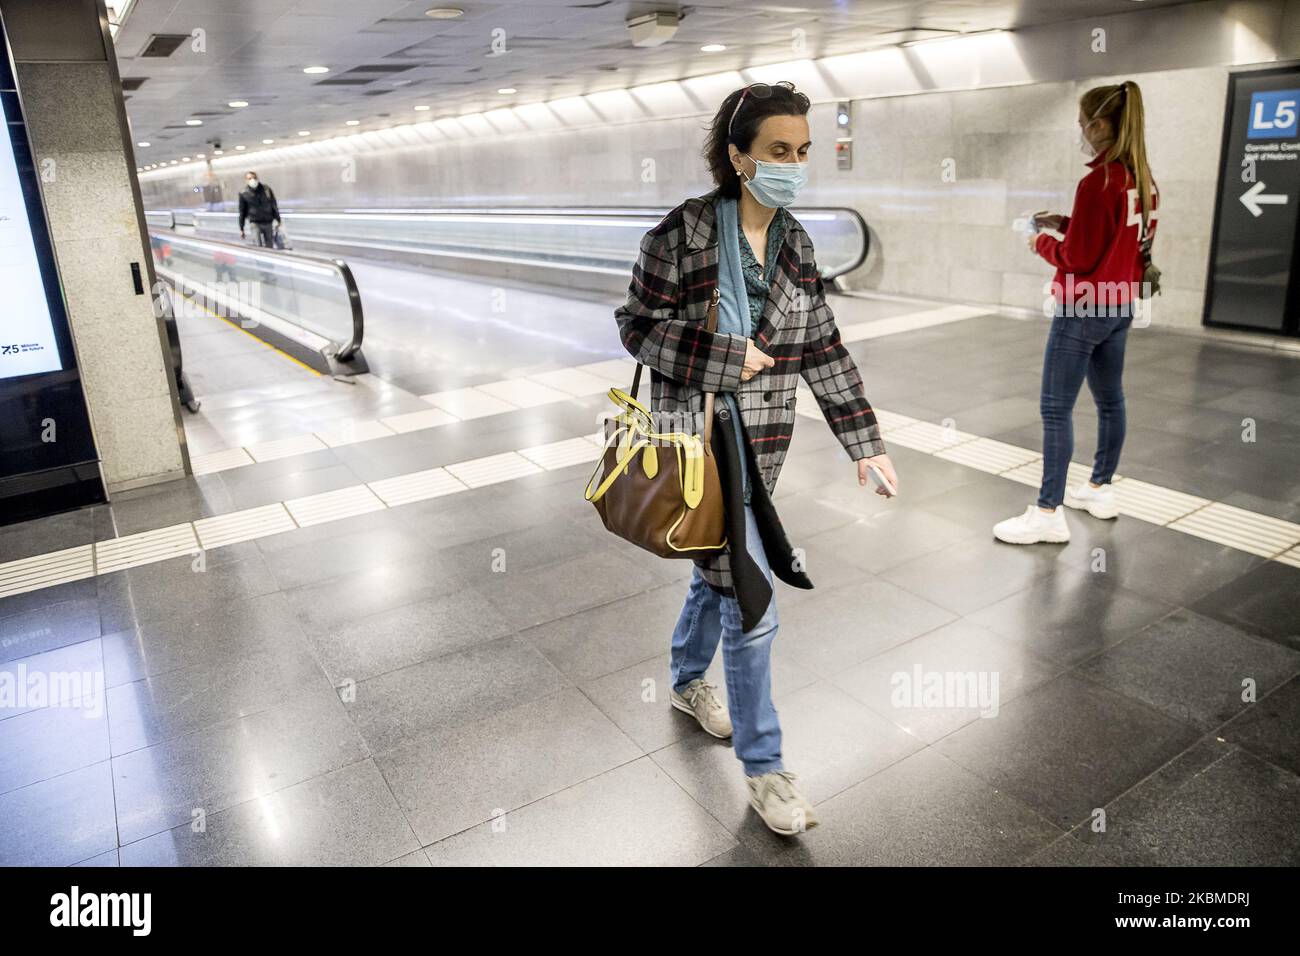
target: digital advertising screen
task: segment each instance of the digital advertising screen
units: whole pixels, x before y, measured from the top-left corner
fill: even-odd
[[[62,364],[42,266],[37,251],[14,146],[14,133],[22,130],[21,116],[11,115],[17,100],[9,95],[0,98],[5,112],[3,128],[0,132],[0,287],[3,291],[2,317],[0,321],[0,379],[61,370]]]

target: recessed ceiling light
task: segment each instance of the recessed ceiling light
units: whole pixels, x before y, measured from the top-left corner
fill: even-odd
[[[329,72],[329,68],[325,66],[308,66],[303,69],[304,74],[314,75],[327,73]]]
[[[726,50],[726,45],[715,43],[710,43],[700,47],[700,52],[711,53],[722,52]]]
[[[216,149],[213,151],[213,155],[224,155],[224,150],[220,149]]]
[[[199,119],[189,119],[185,121],[187,126],[199,126],[203,125],[203,121]]]
[[[228,107],[233,108],[243,108],[249,105],[247,101],[236,100],[228,102]]]
[[[516,88],[510,87],[498,88],[497,92],[498,94],[505,95],[515,94],[517,92]]]
[[[196,153],[194,158],[201,159],[207,158],[205,157],[207,156],[203,153]]]
[[[452,19],[460,17],[464,14],[464,10],[460,8],[448,7],[436,7],[425,10],[425,16],[435,19]]]
[[[151,146],[151,143],[148,141],[141,141],[137,143],[137,147],[143,148],[147,148]]]
[[[310,136],[311,132],[308,130],[301,130],[296,134],[300,137]]]
[[[237,151],[242,151],[246,149],[246,146],[242,145],[238,145],[235,147]]]
[[[175,160],[171,160],[173,161],[170,161],[169,165],[177,165],[179,161]]]
[[[428,111],[432,108],[428,105],[422,105],[424,104],[413,107],[415,111],[419,111],[421,112]]]
[[[141,173],[144,171],[144,167],[137,167],[137,173]]]
[[[189,162],[191,161],[191,157],[187,156],[183,156],[181,161],[184,162]]]
[[[261,140],[262,144],[267,145],[273,144],[276,140],[269,138]]]
[[[345,123],[346,126],[356,126],[360,125],[360,120],[347,120]]]

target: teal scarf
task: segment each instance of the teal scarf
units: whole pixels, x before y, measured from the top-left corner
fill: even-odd
[[[718,197],[715,204],[719,243],[719,275],[718,332],[739,335],[747,339],[752,337],[753,331],[740,253],[740,238],[738,204],[734,198]],[[738,448],[745,504],[752,499],[738,404],[733,393],[719,393],[719,398],[729,410],[737,424],[734,433]]]

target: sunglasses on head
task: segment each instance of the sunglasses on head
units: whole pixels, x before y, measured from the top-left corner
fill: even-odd
[[[736,118],[747,97],[751,96],[757,99],[765,99],[771,96],[775,88],[779,87],[796,93],[796,96],[806,101],[806,95],[795,91],[794,85],[787,81],[782,81],[775,84],[759,83],[752,84],[742,89],[741,94],[731,116],[728,127],[728,138],[732,135]]]

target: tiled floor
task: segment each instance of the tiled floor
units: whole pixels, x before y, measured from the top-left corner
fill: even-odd
[[[823,826],[794,841],[771,836],[749,811],[734,755],[667,705],[667,644],[691,566],[649,558],[604,533],[579,491],[590,466],[545,468],[508,480],[0,598],[0,688],[41,687],[0,707],[0,864],[436,864],[534,863],[777,864],[1297,864],[1300,851],[1300,569],[1131,517],[1106,524],[1071,512],[1072,544],[1021,551],[992,541],[989,526],[1032,500],[1027,486],[901,445],[891,445],[904,495],[888,503],[862,491],[824,423],[802,417],[778,490],[780,510],[818,589],[777,591],[782,620],[773,673],[788,762],[818,807]],[[207,394],[197,438],[212,450],[318,431],[334,417],[376,418],[430,408],[414,396],[563,369],[618,356],[608,305],[510,289],[538,317],[527,347],[506,339],[488,289],[461,282],[428,297],[448,304],[404,325],[372,318],[378,382],[348,386],[289,367]],[[1133,332],[1129,368],[1130,437],[1120,469],[1132,478],[1295,522],[1300,516],[1298,359],[1148,329]],[[112,506],[0,529],[0,563],[563,440],[588,432],[606,400],[594,395],[264,461],[116,498]],[[853,342],[872,400],[893,411],[1037,450],[1037,382],[1044,324],[989,316]],[[900,707],[897,676],[920,673],[998,682],[992,700]],[[907,313],[905,304],[839,300],[844,324]],[[1076,458],[1087,459],[1094,424],[1081,397]],[[395,315],[417,280],[405,274],[387,290]],[[384,340],[416,339],[404,357]]]

